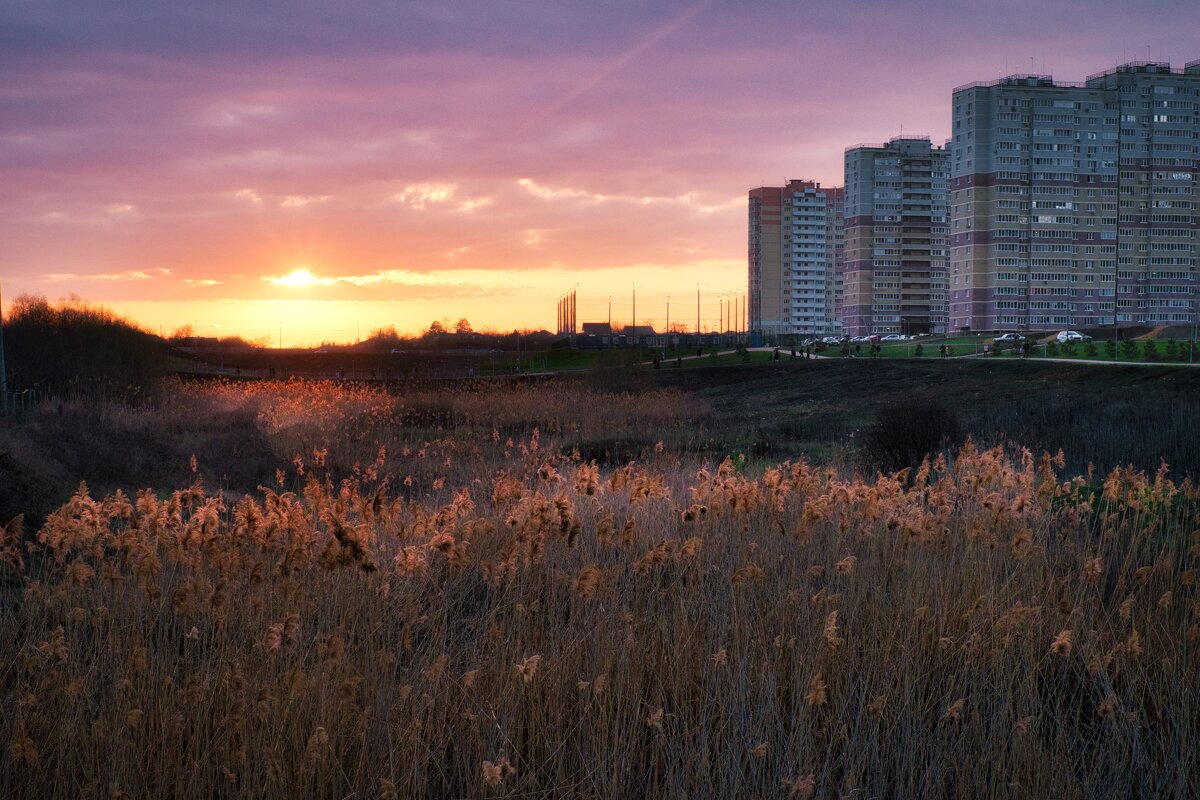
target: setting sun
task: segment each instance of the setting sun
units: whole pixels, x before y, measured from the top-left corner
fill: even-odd
[[[273,283],[286,286],[301,287],[309,286],[321,283],[321,279],[316,276],[306,269],[300,268],[282,276],[273,276],[268,279]]]

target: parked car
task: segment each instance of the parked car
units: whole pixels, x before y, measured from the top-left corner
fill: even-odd
[[[1065,330],[1059,332],[1056,337],[1056,341],[1060,344],[1075,342],[1082,342],[1091,341],[1092,337],[1076,331]]]
[[[867,343],[871,341],[871,337],[866,335],[861,335],[853,337],[849,340],[852,343]]]
[[[1018,333],[1010,333],[1012,332],[999,335],[994,338],[994,343],[1020,343],[1024,342],[1026,337]]]
[[[902,341],[906,341],[907,337],[903,335],[899,334],[889,334],[882,337],[881,341],[885,342]]]

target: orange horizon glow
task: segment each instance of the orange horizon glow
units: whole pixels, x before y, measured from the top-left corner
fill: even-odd
[[[261,277],[275,298],[188,300],[132,300],[77,297],[80,301],[109,309],[149,332],[167,336],[187,326],[197,335],[216,337],[238,336],[274,347],[310,347],[333,343],[351,343],[368,337],[373,330],[394,327],[400,335],[417,336],[436,320],[449,327],[464,317],[474,330],[499,332],[547,330],[555,333],[556,300],[571,290],[577,292],[577,322],[631,323],[636,298],[637,323],[665,331],[668,324],[683,324],[691,333],[697,325],[697,286],[679,288],[670,275],[656,281],[652,270],[606,270],[598,280],[551,293],[529,283],[541,276],[522,275],[507,281],[503,275],[489,275],[494,283],[474,296],[466,293],[450,302],[438,296],[400,300],[327,299],[344,281],[299,268],[280,275]],[[718,285],[727,268],[717,264],[701,273],[714,281],[699,287],[699,321],[702,332],[737,326],[745,317],[746,290],[733,284]],[[3,312],[9,315],[14,297],[6,291]],[[631,274],[642,277],[636,287],[626,278]],[[71,300],[71,296],[47,297],[52,302]],[[565,278],[556,274],[549,279],[562,286]],[[611,293],[606,289],[624,283],[623,288]]]

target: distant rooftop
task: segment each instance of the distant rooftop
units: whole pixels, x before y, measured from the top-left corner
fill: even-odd
[[[977,81],[958,86],[952,91],[957,92],[975,88],[985,88],[1001,86],[1022,86],[1052,88],[1102,88],[1097,82],[1110,75],[1123,74],[1200,75],[1200,59],[1186,63],[1181,69],[1172,69],[1170,62],[1150,61],[1140,61],[1128,62],[1088,76],[1085,82],[1055,81],[1051,75],[1027,73],[1018,73],[988,81]]]
[[[758,189],[794,189],[798,187],[803,188],[822,189],[820,182],[815,180],[807,179],[785,179],[782,185],[763,185],[751,187],[751,191]]]
[[[1169,62],[1139,61],[1129,62],[1088,76],[1088,82],[1111,75],[1116,74],[1144,73],[1149,74],[1172,74],[1179,75],[1188,74],[1187,69],[1193,66],[1198,62],[1191,62],[1179,70],[1173,70]]]
[[[932,149],[936,150],[940,148],[932,145],[931,136],[928,134],[906,135],[893,136],[887,143],[860,143],[849,146],[845,148],[845,152],[849,152],[857,149],[894,149],[904,143],[916,143],[923,142],[930,143]]]
[[[586,335],[607,335],[612,333],[612,329],[610,323],[606,322],[584,322],[582,325],[582,333]]]
[[[1051,75],[1035,74],[1014,74],[989,81],[976,81],[958,86],[952,91],[957,92],[975,88],[986,88],[1000,86],[1025,86],[1055,88],[1085,88],[1086,84],[1079,82],[1056,82]]]

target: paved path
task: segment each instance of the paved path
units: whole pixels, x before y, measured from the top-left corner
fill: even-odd
[[[679,359],[683,361],[693,361],[713,357],[714,353],[706,352],[701,356],[694,355],[671,357],[666,358],[663,362],[665,364]],[[776,348],[769,346],[759,346],[757,347],[748,347],[747,350],[751,352],[773,352]],[[780,354],[780,361],[791,361],[790,350],[786,348],[779,348]],[[735,349],[717,351],[715,355],[720,356],[733,355],[737,353]],[[824,356],[814,353],[809,356],[810,360],[831,358],[828,356]],[[803,356],[799,350],[795,360],[804,360]]]
[[[1030,356],[1026,358],[1000,358],[994,360],[1005,361],[1032,361],[1107,366],[1184,367],[1200,367],[1200,362],[1195,363],[1172,361],[1119,361],[1096,359],[1064,358],[1054,358],[1034,356]],[[971,355],[975,358],[986,358],[981,355]]]

